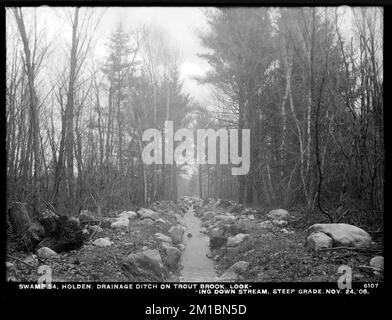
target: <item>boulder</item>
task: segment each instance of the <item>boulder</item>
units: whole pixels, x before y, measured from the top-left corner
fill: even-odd
[[[140,215],[141,219],[149,219],[156,220],[160,218],[160,214],[159,213],[154,211],[150,209],[143,208],[139,210],[138,213]]]
[[[209,233],[210,237],[215,238],[223,237],[224,235],[224,230],[220,228],[216,228],[218,227],[211,229]]]
[[[200,233],[206,234],[208,232],[206,228],[204,227],[203,226],[200,230]]]
[[[174,243],[181,243],[183,238],[184,231],[185,231],[184,227],[177,225],[178,226],[174,226],[169,229],[169,234],[170,234],[172,238]]]
[[[333,246],[343,246],[360,248],[364,247],[368,247],[372,245],[372,241],[371,237],[367,232],[362,229],[352,225],[341,223],[333,223],[329,224],[315,224],[308,228],[307,232],[309,234],[317,232],[321,232],[333,239]]]
[[[216,213],[212,211],[206,211],[205,213],[204,211],[203,218],[207,220],[208,220],[212,218],[216,215]]]
[[[121,265],[124,271],[134,277],[137,276],[141,276],[149,280],[158,281],[163,281],[165,277],[165,272],[162,263],[162,258],[157,250],[148,249],[141,252],[129,254],[123,261]]]
[[[104,232],[103,231],[103,230],[100,226],[94,225],[90,226],[89,227],[89,228],[91,231],[96,233],[96,234]]]
[[[106,238],[100,238],[96,239],[93,243],[95,246],[104,247],[108,247],[112,245],[112,243],[109,238],[105,237]]]
[[[236,223],[237,228],[241,229],[244,232],[248,232],[254,228],[255,226],[255,222],[245,217],[241,217]]]
[[[229,268],[229,270],[233,271],[238,274],[240,274],[244,272],[248,269],[249,265],[249,262],[243,261],[238,261]]]
[[[275,210],[271,210],[267,215],[268,218],[274,220],[274,219],[281,220],[288,218],[289,212],[283,209],[273,209]]]
[[[58,254],[54,251],[51,249],[47,247],[43,247],[37,250],[37,255],[39,258],[46,259],[52,257],[58,256]]]
[[[265,220],[267,221],[264,221],[260,223],[259,222],[259,227],[262,229],[272,229],[274,225],[273,224],[270,220]]]
[[[211,249],[219,248],[220,247],[224,246],[227,242],[227,238],[225,237],[210,237],[209,241],[209,245]]]
[[[240,233],[240,234],[235,235],[237,236],[229,237],[227,240],[227,245],[228,247],[232,247],[236,246],[241,243],[247,239],[248,239],[249,235],[250,234],[244,234]]]
[[[161,233],[156,233],[155,236],[157,239],[163,242],[172,243],[172,238],[168,236]]]
[[[168,247],[164,250],[166,250],[166,261],[170,268],[175,269],[178,267],[178,264],[181,258],[181,251],[178,249],[174,247]]]
[[[149,226],[154,224],[154,221],[152,219],[146,218],[148,219],[143,219],[140,223],[140,224],[145,226]]]
[[[278,227],[284,227],[288,225],[288,222],[284,220],[282,220],[274,219],[273,221],[272,219],[272,224]]]
[[[311,234],[311,235],[307,237],[307,245],[313,250],[318,251],[319,249],[332,247],[332,242],[333,242],[332,238],[321,232],[316,232]]]
[[[225,282],[233,282],[238,280],[238,278],[239,278],[237,273],[231,270],[226,270],[223,275],[218,279],[218,281]]]
[[[156,220],[156,223],[169,224],[169,222],[161,218],[160,218]]]
[[[182,251],[185,250],[185,245],[183,244],[178,244],[178,248]]]
[[[384,257],[382,256],[376,256],[372,258],[370,262],[370,266],[379,270],[380,271],[384,271]]]
[[[120,213],[118,217],[116,218],[119,220],[128,220],[126,219],[132,220],[137,219],[137,213],[133,211],[125,211],[121,213]]]
[[[123,219],[125,220],[119,220],[111,224],[111,228],[118,230],[120,230],[127,231],[129,226],[129,220],[127,219]]]

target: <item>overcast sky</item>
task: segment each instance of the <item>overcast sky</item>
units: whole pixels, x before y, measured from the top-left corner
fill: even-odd
[[[169,45],[179,52],[179,64],[180,76],[184,83],[184,91],[191,94],[193,98],[206,107],[211,104],[212,99],[211,90],[206,86],[198,85],[196,81],[191,78],[195,76],[201,76],[205,74],[209,67],[206,61],[197,56],[205,50],[201,45],[198,35],[209,31],[204,12],[206,8],[188,7],[105,7],[93,9],[98,15],[103,14],[96,33],[96,42],[92,56],[101,63],[107,54],[107,45],[109,36],[121,22],[125,31],[131,31],[143,26],[156,28],[165,32],[171,40]],[[54,49],[64,47],[64,39],[71,40],[70,24],[67,20],[64,8],[38,7],[37,12],[37,22],[45,28],[49,42],[53,43]],[[338,9],[344,17],[342,27],[347,30],[351,22],[351,11],[347,6],[343,6]],[[34,8],[23,8],[24,14],[27,26],[33,22]],[[58,51],[55,58],[59,59]],[[68,9],[71,14],[72,10]]]
[[[118,23],[121,22],[125,30],[131,30],[143,25],[156,27],[167,32],[171,40],[171,45],[178,51],[180,56],[179,63],[181,79],[184,81],[184,90],[192,95],[195,99],[204,104],[208,102],[208,88],[198,85],[195,80],[192,80],[192,76],[199,76],[204,74],[208,68],[208,64],[202,59],[197,56],[197,54],[203,52],[203,48],[198,37],[198,32],[206,32],[208,28],[205,16],[202,8],[188,7],[141,7],[131,8],[115,7],[106,9],[98,31],[101,37],[105,35],[105,40],[115,28]],[[104,51],[104,44],[99,42],[96,51]]]

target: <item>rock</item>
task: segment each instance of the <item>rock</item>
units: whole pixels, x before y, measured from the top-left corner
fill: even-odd
[[[240,274],[246,271],[249,266],[249,262],[243,261],[238,261],[229,268],[229,270],[233,271],[238,274]]]
[[[58,256],[58,254],[54,251],[51,249],[47,247],[43,247],[37,250],[37,255],[39,258],[46,259],[54,256]]]
[[[279,231],[285,234],[294,234],[294,231],[290,231],[284,228]]]
[[[206,228],[204,227],[203,226],[200,230],[200,233],[206,234],[208,232]]]
[[[105,237],[106,238],[100,238],[96,239],[93,243],[95,246],[104,247],[108,247],[112,245],[112,243],[109,238]]]
[[[227,238],[225,237],[210,237],[209,241],[209,245],[211,249],[219,248],[220,247],[224,246],[227,242]]]
[[[249,231],[249,229],[243,228],[237,225],[229,224],[230,225],[225,225],[222,227],[224,234],[225,237],[233,236],[240,233],[244,233],[248,231]]]
[[[178,248],[182,251],[185,250],[185,245],[183,244],[178,244]]]
[[[96,233],[96,234],[104,232],[103,231],[103,230],[100,226],[94,225],[90,226],[89,227],[89,228],[91,231]]]
[[[169,229],[169,234],[170,234],[172,238],[174,243],[181,243],[183,238],[184,231],[185,231],[183,227],[178,225],[176,226],[174,226]]]
[[[142,224],[140,225],[149,226],[154,224],[154,221],[151,219],[148,218],[144,219],[140,222]]]
[[[14,264],[10,262],[7,261],[6,264],[6,269],[7,271],[11,271],[14,267]]]
[[[139,210],[138,213],[140,215],[141,219],[149,219],[156,220],[160,218],[160,214],[159,213],[154,211],[150,209],[143,208]]]
[[[324,233],[333,239],[333,246],[344,246],[360,248],[365,247],[369,247],[372,245],[372,241],[371,237],[367,232],[362,229],[352,225],[341,223],[332,223],[330,224],[315,224],[308,228],[307,232],[309,234],[317,232],[321,232]]]
[[[244,234],[240,233],[233,237],[229,237],[227,240],[227,245],[228,247],[232,247],[237,245],[241,243],[246,240],[249,236],[249,234]]]
[[[312,233],[308,238],[307,236],[307,245],[313,250],[318,251],[319,249],[332,247],[332,242],[333,242],[332,238],[321,232],[314,232],[316,233]]]
[[[126,272],[133,276],[142,276],[150,280],[159,281],[163,281],[165,277],[165,274],[162,263],[162,258],[157,250],[148,249],[141,252],[131,254],[126,257],[123,261],[121,265],[125,272]]]
[[[178,249],[174,247],[169,247],[167,248],[166,249],[166,255],[167,253],[166,261],[170,267],[174,269],[177,268],[179,262],[181,258],[181,251]]]
[[[259,222],[259,227],[262,229],[272,229],[274,225],[273,224],[270,220],[265,220],[267,221],[264,221],[260,223]]]
[[[157,223],[169,224],[168,221],[165,220],[161,218],[160,218],[156,220],[156,224]]]
[[[371,267],[379,269],[379,271],[384,271],[384,257],[382,256],[376,256],[371,259],[370,264]]]
[[[208,220],[212,218],[216,215],[216,213],[212,211],[208,211],[203,214],[203,219]]]
[[[172,243],[165,242],[161,242],[162,247],[165,249],[170,248],[168,247],[173,247]]]
[[[210,233],[210,237],[216,238],[223,237],[224,235],[224,230],[220,228],[213,228],[212,230],[211,228],[209,235]]]
[[[128,231],[129,224],[129,220],[127,219],[123,219],[125,220],[121,220],[114,222],[111,224],[111,228],[115,229],[120,230]]]
[[[161,233],[155,233],[155,236],[158,240],[169,243],[172,243],[172,238],[168,236]]]
[[[218,281],[227,282],[232,282],[237,281],[239,277],[238,276],[235,272],[231,270],[227,270],[218,280]]]
[[[39,262],[36,255],[34,254],[32,254],[30,255],[24,259],[23,258],[23,262],[27,263],[28,264],[33,266],[37,266]]]
[[[255,222],[245,217],[243,217],[239,219],[236,224],[237,228],[241,229],[244,232],[248,232],[252,230],[255,226]]]
[[[125,211],[121,213],[120,214],[117,219],[120,220],[132,220],[137,219],[137,213],[133,211]]]
[[[280,227],[284,227],[288,225],[288,222],[284,220],[282,220],[274,219],[272,222],[273,225]]]
[[[251,220],[255,220],[255,216],[252,214],[250,215],[248,215],[248,219]]]
[[[268,218],[274,220],[274,219],[281,220],[282,220],[288,217],[289,213],[289,212],[283,209],[277,209],[270,211],[267,215]]]

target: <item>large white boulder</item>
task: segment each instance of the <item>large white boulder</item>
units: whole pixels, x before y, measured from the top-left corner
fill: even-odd
[[[333,242],[332,238],[321,232],[316,232],[311,234],[311,235],[307,237],[307,245],[312,249],[316,251],[323,248],[328,248],[332,247],[332,242]]]
[[[54,251],[51,249],[47,247],[43,247],[37,250],[37,256],[40,258],[44,259],[57,256],[59,255]]]
[[[240,233],[240,234],[235,235],[237,236],[229,237],[227,240],[227,246],[230,247],[236,246],[241,243],[247,239],[248,239],[249,235],[250,234],[244,234]]]
[[[109,238],[105,237],[106,238],[100,238],[96,239],[93,243],[95,246],[104,247],[108,247],[112,245],[112,243]]]
[[[157,239],[163,242],[172,243],[172,238],[168,236],[161,233],[156,233],[155,236]]]
[[[136,212],[132,211],[125,211],[121,213],[120,213],[117,218],[117,220],[124,220],[131,219],[129,220],[137,219],[137,215]]]
[[[288,218],[289,212],[283,209],[275,209],[271,211],[267,214],[267,216],[268,218],[274,220],[274,219],[281,220]]]
[[[140,215],[141,219],[149,219],[156,220],[160,218],[160,214],[159,213],[154,211],[150,209],[143,208],[138,211],[138,212]]]
[[[119,220],[111,224],[111,228],[118,230],[122,230],[127,231],[129,226],[129,220],[127,219],[122,219],[124,220]]]
[[[367,247],[371,246],[372,242],[371,236],[367,232],[360,228],[352,225],[341,223],[333,223],[329,224],[315,224],[308,228],[307,232],[309,234],[317,232],[321,232],[333,239],[334,246],[343,246],[360,248],[361,247]]]

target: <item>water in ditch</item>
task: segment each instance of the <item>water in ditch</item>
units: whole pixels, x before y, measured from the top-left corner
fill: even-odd
[[[183,223],[186,228],[184,235],[184,242],[185,248],[182,257],[182,263],[183,267],[181,274],[180,281],[187,282],[211,282],[216,281],[216,274],[213,261],[206,256],[209,251],[209,237],[204,234],[200,233],[201,226],[201,222],[199,218],[195,216],[193,207],[191,206],[183,218]],[[188,237],[189,232],[193,236]]]

